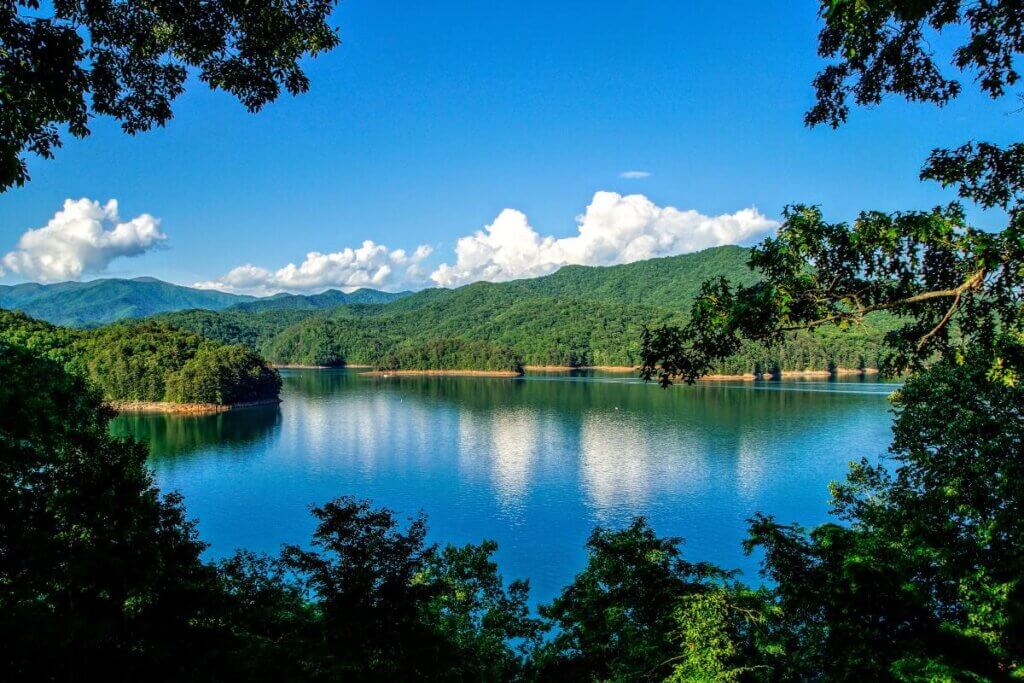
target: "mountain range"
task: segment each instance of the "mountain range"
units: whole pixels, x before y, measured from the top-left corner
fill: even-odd
[[[604,267],[569,266],[547,276],[500,283],[479,282],[454,289],[429,289],[404,296],[385,304],[349,304],[315,310],[247,310],[249,304],[218,311],[182,311],[156,316],[157,321],[227,343],[240,343],[255,349],[271,362],[283,365],[379,365],[390,356],[423,357],[445,347],[440,341],[458,339],[491,346],[495,357],[506,357],[508,349],[530,366],[634,366],[640,361],[640,340],[644,326],[682,323],[703,282],[721,276],[736,284],[752,284],[759,276],[748,268],[749,249],[727,245],[690,254]],[[751,373],[775,370],[826,370],[832,367],[876,367],[882,336],[893,322],[882,314],[871,323],[840,335],[833,330],[797,334],[771,349],[750,346],[717,369],[724,373]]]
[[[370,289],[358,289],[348,294],[334,289],[314,295],[278,294],[262,298],[180,286],[149,277],[130,279],[100,279],[84,282],[67,282],[52,284],[29,283],[14,285],[0,285],[0,308],[19,310],[35,318],[61,325],[79,327],[91,327],[130,318],[142,318],[162,313],[190,309],[217,311],[233,307],[249,311],[282,310],[318,310],[349,304],[385,303],[408,294],[408,292],[394,294]]]
[[[223,343],[246,345],[277,365],[380,365],[391,357],[430,358],[436,353],[473,354],[475,365],[489,352],[496,358],[519,358],[524,364],[538,366],[634,366],[639,362],[640,340],[644,326],[682,323],[703,282],[723,276],[736,285],[756,282],[758,275],[747,267],[749,249],[726,245],[689,254],[611,266],[567,266],[547,276],[499,283],[479,282],[453,289],[438,288],[392,294],[364,288],[348,294],[333,290],[314,295],[281,294],[262,298],[180,287],[149,278],[40,285],[21,285],[0,289],[0,307],[17,308],[37,318],[66,325],[95,326],[124,318],[146,318],[170,328],[183,329]],[[833,367],[877,367],[882,335],[895,324],[891,316],[879,314],[868,324],[840,334],[833,330],[796,334],[771,349],[749,346],[717,368],[724,373],[753,373],[778,370],[824,370]]]

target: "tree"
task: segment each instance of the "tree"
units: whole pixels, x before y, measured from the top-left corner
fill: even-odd
[[[339,43],[337,33],[326,21],[337,0],[214,0],[159,0],[143,3],[132,0],[69,0],[46,4],[33,0],[5,0],[0,8],[0,192],[28,181],[25,154],[30,153],[49,158],[61,144],[60,127],[79,138],[89,135],[89,119],[96,115],[114,116],[126,133],[133,134],[163,125],[172,117],[172,101],[182,93],[190,70],[211,88],[229,91],[252,113],[275,100],[283,89],[294,95],[307,91],[310,82],[300,66],[301,59],[330,50]]]
[[[681,538],[659,538],[642,518],[636,518],[629,527],[618,531],[596,528],[587,542],[588,565],[552,603],[541,607],[541,613],[555,629],[554,635],[538,652],[535,663],[538,677],[544,680],[579,681],[606,680],[623,681],[660,679],[670,674],[677,655],[675,638],[677,611],[687,598],[706,593],[731,580],[732,574],[707,563],[692,563],[683,559],[680,550]]]
[[[0,678],[12,681],[144,679],[149,680],[209,680],[216,672],[217,651],[223,640],[215,618],[219,604],[216,574],[199,559],[204,547],[184,513],[179,496],[160,496],[145,465],[146,449],[136,442],[112,438],[106,429],[111,416],[94,390],[53,362],[0,342],[0,547]]]
[[[666,385],[679,378],[691,383],[744,342],[776,343],[788,330],[835,326],[848,330],[881,310],[897,315],[901,325],[886,335],[885,371],[912,373],[896,396],[892,463],[853,463],[846,482],[833,487],[834,510],[847,525],[826,524],[810,531],[758,515],[752,522],[748,549],[764,549],[764,572],[773,580],[778,632],[786,635],[783,678],[822,677],[826,680],[1000,680],[1019,674],[1023,658],[1020,637],[1024,572],[1024,540],[1019,522],[1022,503],[1022,395],[1024,307],[1024,153],[1019,143],[1005,148],[983,142],[969,142],[954,150],[933,150],[921,176],[957,188],[961,197],[1007,211],[1007,228],[993,234],[970,227],[957,204],[922,212],[862,213],[852,225],[826,222],[817,206],[788,206],[780,232],[753,252],[749,265],[763,274],[762,282],[737,287],[723,279],[705,283],[685,326],[647,330],[644,336],[644,376]],[[942,105],[961,92],[961,84],[943,74],[929,45],[931,34],[947,32],[965,41],[951,53],[954,68],[976,71],[980,89],[995,99],[1020,80],[1014,62],[1024,47],[1024,7],[1016,2],[899,2],[823,1],[820,54],[834,60],[816,77],[817,102],[807,115],[807,123],[839,125],[846,119],[850,99],[861,105],[877,104],[888,93]]]
[[[298,577],[304,594],[313,597],[315,608],[315,637],[308,642],[307,665],[325,680],[510,680],[521,669],[523,653],[534,641],[539,627],[525,606],[529,587],[523,582],[513,582],[506,591],[491,557],[496,544],[441,549],[426,543],[426,521],[421,514],[402,531],[390,510],[372,508],[369,502],[342,497],[312,510],[319,523],[310,550],[288,545],[281,555],[281,566]]]

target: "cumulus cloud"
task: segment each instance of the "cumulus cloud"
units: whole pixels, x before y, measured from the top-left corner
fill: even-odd
[[[626,171],[620,174],[619,177],[625,179],[644,179],[649,177],[652,175],[650,172],[639,170],[633,170],[629,171]]]
[[[42,227],[26,231],[20,238],[15,249],[7,253],[2,260],[4,269],[33,280],[48,282],[76,279],[87,273],[103,272],[114,258],[138,256],[166,241],[166,235],[160,231],[160,220],[148,214],[142,214],[123,223],[119,217],[117,200],[109,200],[104,206],[95,201],[84,198],[77,200],[67,199],[60,210]]]
[[[429,283],[427,272],[422,263],[431,253],[430,246],[422,245],[411,253],[401,249],[390,250],[385,246],[366,240],[357,248],[347,248],[333,253],[309,252],[300,264],[290,263],[280,268],[273,270],[249,264],[237,267],[216,280],[194,283],[196,287],[230,292],[263,295],[284,291],[299,292],[312,292],[334,287],[348,291],[362,287],[378,289],[400,289],[423,286]]]
[[[542,236],[531,226],[523,213],[513,209],[504,209],[489,226],[457,241],[455,264],[441,264],[430,276],[436,284],[448,287],[457,286],[478,280],[501,281],[548,274],[567,264],[609,265],[690,252],[721,245],[743,243],[765,235],[778,226],[778,222],[765,216],[752,207],[729,214],[709,217],[694,210],[681,210],[671,206],[659,207],[642,194],[625,195],[603,191],[596,193],[583,215],[577,218],[578,234],[565,238]]]

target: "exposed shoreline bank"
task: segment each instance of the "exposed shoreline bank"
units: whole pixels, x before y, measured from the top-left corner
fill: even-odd
[[[844,368],[837,368],[833,370],[785,370],[778,373],[764,373],[758,374],[754,373],[738,374],[711,374],[701,377],[699,381],[743,380],[741,381],[770,380],[777,378],[820,378],[825,379],[833,377],[877,375],[880,371],[876,368],[854,369]]]
[[[466,376],[489,377],[519,377],[523,374],[513,371],[487,370],[375,370],[373,371],[360,373],[364,375],[381,377],[398,376]]]
[[[581,370],[595,370],[609,372],[626,373],[630,373],[638,371],[640,367],[622,366],[607,366],[603,365],[585,366],[569,366],[547,365],[524,365],[524,370],[528,372],[567,372]]]
[[[271,367],[278,369],[365,369],[372,368],[372,365],[356,364],[334,365],[317,365],[295,364],[271,364]]]
[[[229,404],[183,403],[138,401],[109,401],[105,403],[119,413],[152,413],[198,415],[214,414],[252,407],[274,405],[281,403],[279,398]]]
[[[855,369],[849,368],[836,368],[832,370],[785,370],[777,373],[709,374],[701,377],[699,381],[767,381],[779,378],[822,378],[876,375],[880,371],[876,368]],[[390,376],[468,376],[491,377],[518,377],[524,374],[512,371],[464,370],[369,370],[374,366],[353,364],[342,366],[288,365],[273,365],[280,369],[362,369],[370,371],[359,373],[364,375],[385,377]],[[612,373],[637,373],[640,367],[598,365],[588,366],[526,365],[522,367],[525,373],[566,373],[576,371],[598,371]]]

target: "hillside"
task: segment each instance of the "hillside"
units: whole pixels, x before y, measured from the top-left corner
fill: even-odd
[[[746,266],[748,250],[738,247],[723,247],[692,254],[608,267],[568,267],[546,277],[502,283],[476,283],[452,290],[433,289],[411,294],[386,305],[346,305],[330,309],[247,312],[240,307],[220,312],[186,311],[160,316],[160,321],[226,342],[249,344],[274,363],[305,365],[385,364],[386,359],[411,355],[401,351],[443,339],[463,339],[513,351],[528,365],[584,366],[589,365],[630,366],[638,364],[642,326],[682,322],[703,280],[723,275],[736,282],[752,283],[756,277]],[[771,350],[749,347],[717,368],[720,372],[741,373],[781,370],[826,370],[832,367],[876,367],[883,333],[891,327],[891,320],[881,316],[873,324],[846,335],[799,333]]]
[[[84,377],[101,392],[106,400],[121,403],[153,403],[225,405],[276,400],[280,389],[280,379],[275,371],[250,348],[213,341],[194,333],[153,322],[118,323],[91,330],[83,330],[57,326],[31,318],[22,313],[0,309],[0,343],[21,347],[59,363],[69,372]]]
[[[21,311],[34,318],[55,324],[77,327],[92,327],[125,319],[149,317],[160,313],[194,309],[216,311],[230,308],[253,313],[276,310],[319,311],[343,305],[368,304],[383,304],[407,296],[409,292],[391,293],[362,288],[348,294],[334,289],[313,295],[279,294],[262,298],[186,287],[144,277],[132,279],[102,279],[85,282],[69,282],[47,285],[29,283],[10,286],[0,284],[0,308]]]
[[[576,298],[629,305],[655,307],[680,311],[688,308],[703,281],[723,275],[738,284],[749,284],[757,280],[756,275],[746,266],[750,250],[736,246],[723,246],[683,255],[660,258],[613,266],[566,266],[547,276],[501,283],[475,283],[455,289],[431,289],[417,292],[391,304],[387,310],[395,314],[433,304],[447,304],[460,305],[479,296],[492,296],[481,292],[497,287],[503,297],[524,299],[540,296],[563,298]]]
[[[30,283],[0,287],[0,308],[23,311],[30,316],[56,324],[82,327],[104,324],[127,318],[147,317],[161,312],[195,308],[213,310],[220,310],[239,303],[253,300],[253,297],[179,286],[151,278],[103,279],[84,282],[67,282],[49,285]]]

